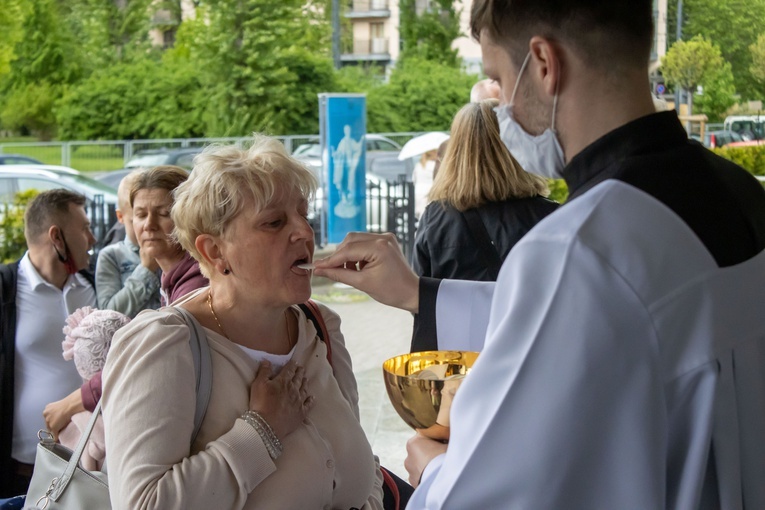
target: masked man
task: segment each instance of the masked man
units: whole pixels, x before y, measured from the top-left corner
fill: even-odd
[[[0,497],[10,497],[26,493],[35,461],[38,430],[46,428],[42,412],[48,402],[61,399],[80,386],[82,382],[73,363],[64,360],[61,354],[62,330],[67,316],[82,306],[96,306],[96,295],[92,276],[84,270],[89,267],[89,251],[96,243],[84,208],[85,197],[64,189],[55,189],[41,193],[30,202],[25,213],[25,237],[29,250],[19,262],[0,266],[0,313],[2,333],[2,349],[0,353],[0,468]]]
[[[382,302],[435,317],[439,348],[481,350],[477,363],[457,393],[452,406],[449,446],[418,436],[409,441],[406,466],[417,489],[407,508],[642,509],[765,508],[765,319],[765,191],[749,173],[689,140],[674,112],[656,112],[650,92],[647,68],[653,35],[651,0],[474,0],[471,31],[481,44],[485,74],[501,86],[501,104],[497,111],[503,141],[526,170],[566,180],[571,195],[567,203],[534,227],[510,252],[495,283],[419,280],[409,271],[393,236],[349,235],[333,256],[318,262],[316,273],[362,288]]]

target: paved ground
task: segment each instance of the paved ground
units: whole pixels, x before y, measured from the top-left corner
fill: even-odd
[[[354,371],[359,387],[359,401],[361,422],[374,451],[380,458],[382,465],[407,480],[403,463],[405,456],[405,443],[414,431],[406,425],[396,413],[390,403],[384,386],[381,365],[386,359],[409,351],[412,328],[412,317],[409,313],[380,304],[360,292],[319,281],[314,283],[314,299],[326,304],[340,315],[342,320],[341,328],[353,361]]]

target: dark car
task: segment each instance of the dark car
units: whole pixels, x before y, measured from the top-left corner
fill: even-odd
[[[39,165],[43,164],[42,162],[33,158],[24,155],[14,154],[0,154],[0,165],[9,165],[32,164]]]
[[[126,163],[126,168],[131,169],[142,167],[152,167],[162,165],[173,165],[181,167],[187,170],[191,170],[193,166],[193,158],[202,151],[202,148],[195,148],[171,149],[161,149],[143,150],[136,152],[132,158]]]
[[[136,170],[136,168],[130,168],[126,169],[123,169],[105,172],[94,176],[94,179],[114,189],[118,189],[121,182],[124,177],[130,173]]]
[[[719,148],[734,142],[740,142],[744,141],[740,134],[730,130],[716,130],[706,132],[703,143],[707,148]]]

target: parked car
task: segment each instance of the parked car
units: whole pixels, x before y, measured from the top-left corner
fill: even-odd
[[[744,142],[743,137],[734,131],[725,129],[724,130],[706,131],[703,142],[702,140],[703,145],[709,148],[717,148],[725,146],[734,142]]]
[[[92,178],[114,189],[118,189],[119,185],[123,178],[131,172],[136,171],[136,168],[131,168],[127,169],[122,169],[110,171],[99,173]]]
[[[132,158],[126,163],[126,168],[131,169],[141,167],[152,167],[162,165],[173,165],[181,167],[187,170],[191,170],[193,166],[193,158],[203,150],[197,146],[196,148],[168,149],[161,149],[143,150],[136,152]]]
[[[24,155],[14,154],[0,154],[0,165],[8,165],[31,164],[43,164],[42,162],[33,158]]]
[[[10,165],[0,167],[0,204],[13,204],[16,193],[31,190],[43,191],[59,188],[66,188],[84,195],[87,199],[86,208],[92,223],[92,228],[96,237],[100,241],[116,219],[114,211],[117,203],[116,190],[84,175],[74,170],[63,167],[44,165]],[[95,211],[94,206],[98,195],[103,196],[103,209]]]
[[[735,131],[740,134],[745,141],[758,140],[765,139],[765,115],[737,115],[725,117],[724,125],[724,129]]]
[[[411,179],[413,164],[409,161],[398,161],[398,154],[401,148],[395,141],[380,135],[368,134],[365,136],[366,146],[366,173],[375,175],[386,180],[397,180],[399,175],[406,175],[407,179]],[[299,145],[293,152],[292,156],[306,164],[321,183],[323,165],[322,160],[321,147],[318,140]]]

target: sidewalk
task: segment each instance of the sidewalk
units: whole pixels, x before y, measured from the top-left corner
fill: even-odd
[[[381,366],[386,359],[409,351],[413,320],[410,313],[380,304],[355,289],[340,287],[325,280],[315,279],[313,298],[325,304],[339,314],[342,320],[341,329],[353,362],[354,371],[359,387],[359,402],[361,423],[374,452],[380,458],[381,464],[405,479],[409,478],[403,466],[406,441],[415,433],[398,416],[390,403],[384,385]]]

